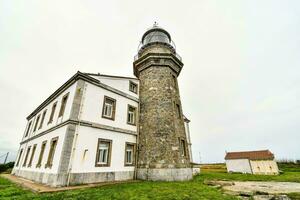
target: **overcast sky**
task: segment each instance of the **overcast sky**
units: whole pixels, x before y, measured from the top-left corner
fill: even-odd
[[[169,1],[155,0],[149,1],[133,0],[129,1],[67,0],[28,0],[24,1],[12,0],[0,0],[0,140],[0,156],[7,151],[11,152],[10,160],[14,159],[26,125],[26,118],[36,107],[69,78],[78,71],[116,75],[133,76],[132,63],[142,34],[156,21],[169,32],[177,47],[177,51],[182,57],[185,65],[179,77],[179,83],[183,109],[186,116],[191,120],[190,127],[194,160],[204,162],[222,162],[226,151],[269,149],[274,152],[277,158],[300,159],[300,5],[300,0],[219,0]]]

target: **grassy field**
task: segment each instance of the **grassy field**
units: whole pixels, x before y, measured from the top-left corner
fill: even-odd
[[[233,200],[238,198],[232,196],[224,195],[221,190],[204,185],[204,180],[232,180],[247,181],[251,180],[256,181],[285,181],[300,182],[300,166],[280,166],[283,173],[277,176],[249,175],[241,174],[227,174],[225,166],[221,164],[215,165],[204,166],[200,169],[202,170],[201,175],[196,176],[193,181],[179,182],[142,182],[111,185],[103,186],[95,188],[88,188],[84,189],[46,194],[37,194],[23,189],[7,180],[0,177],[0,199],[49,199],[53,200],[64,199],[118,199],[122,200],[131,199],[135,200],[158,199],[172,199],[176,200],[187,199],[228,200]],[[300,192],[288,195],[293,199],[300,199]]]

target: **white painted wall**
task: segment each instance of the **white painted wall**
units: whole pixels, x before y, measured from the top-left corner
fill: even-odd
[[[138,103],[130,99],[124,97],[120,95],[86,82],[86,89],[83,101],[81,114],[80,119],[83,120],[110,126],[129,130],[133,131],[137,131],[137,126],[127,124],[127,112],[128,104],[138,108]],[[104,97],[105,95],[110,97],[116,100],[116,106],[115,119],[113,120],[102,118],[102,113]]]
[[[132,143],[136,143],[136,136],[122,133],[115,132],[99,129],[89,127],[79,126],[77,132],[78,135],[76,141],[76,150],[74,151],[72,165],[72,173],[100,172],[125,171],[133,171],[135,167],[131,166],[124,166],[125,152],[125,143],[128,142]],[[97,150],[98,138],[107,139],[112,140],[111,163],[110,167],[95,167],[96,155]],[[84,157],[85,150],[87,151]]]
[[[65,137],[66,129],[67,125],[57,129],[42,136],[28,142],[29,143],[23,144],[21,145],[20,149],[24,149],[23,150],[22,156],[19,163],[19,166],[14,168],[15,169],[13,170],[18,169],[26,171],[31,171],[49,173],[57,173],[61,155],[63,143]],[[45,168],[45,165],[47,161],[50,148],[50,143],[51,139],[59,136],[57,145],[55,151],[52,168]],[[46,147],[43,155],[43,159],[40,168],[36,168],[36,167],[41,149],[42,142],[46,140],[47,142]],[[38,144],[33,158],[32,165],[31,167],[27,167],[30,160],[31,155],[33,147],[34,144]],[[31,149],[29,155],[27,159],[27,165],[23,168],[23,163],[25,159],[26,154],[28,146],[31,146]],[[17,158],[17,160],[19,156],[18,154]]]
[[[133,96],[137,98],[138,98],[138,94],[135,93],[130,91],[129,88],[129,82],[131,81],[137,84],[139,84],[139,81],[136,79],[130,79],[114,77],[98,76],[94,76],[90,75],[94,78],[99,80],[103,83],[121,91]]]
[[[233,172],[248,173],[252,173],[250,163],[248,159],[232,159],[230,160],[226,160],[227,173],[228,172]]]
[[[22,141],[40,133],[60,123],[69,119],[70,117],[70,113],[75,92],[75,90],[77,82],[75,82],[61,94],[46,106],[38,113],[29,120],[27,124],[24,132]],[[62,117],[58,118],[59,112],[61,105],[62,101],[62,97],[69,92],[69,94],[67,102],[65,109],[64,114]],[[57,104],[55,112],[52,123],[48,124],[52,109],[52,105],[56,102],[57,102]],[[47,109],[47,112],[41,129],[38,129],[39,126],[42,118],[43,111]],[[36,130],[34,133],[33,131],[35,124],[36,119],[38,115],[40,115],[40,119]],[[30,121],[33,121],[29,132],[27,137],[25,137],[25,134]]]
[[[188,149],[190,158],[190,162],[193,162],[193,159],[191,145],[191,141],[189,129],[189,123],[185,121],[184,123],[186,136],[188,145]]]
[[[278,174],[279,172],[277,164],[275,160],[251,160],[250,162],[252,169],[253,173],[256,174]]]

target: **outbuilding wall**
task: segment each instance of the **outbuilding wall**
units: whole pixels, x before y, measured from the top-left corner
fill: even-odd
[[[231,172],[248,173],[252,173],[250,163],[248,159],[232,159],[230,160],[226,160],[226,161],[227,172]]]
[[[270,175],[274,174],[278,174],[279,172],[277,164],[275,160],[251,160],[250,162],[253,173],[254,174],[270,174]]]

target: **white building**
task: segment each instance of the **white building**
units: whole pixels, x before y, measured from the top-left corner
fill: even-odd
[[[234,152],[227,152],[225,158],[227,170],[229,173],[236,172],[242,173],[257,174],[267,174],[271,175],[280,173],[279,172],[278,167],[274,157],[274,154],[272,153],[268,150],[262,150],[258,151],[254,151]]]
[[[78,72],[59,88],[31,113],[27,118],[28,122],[20,146],[16,162],[12,174],[41,183],[53,186],[61,186],[96,182],[130,180],[135,178],[136,151],[139,98],[138,91],[139,83],[138,79],[134,78],[84,73]],[[189,121],[185,117],[186,132],[188,140],[189,153],[191,154],[191,145],[188,125]]]

